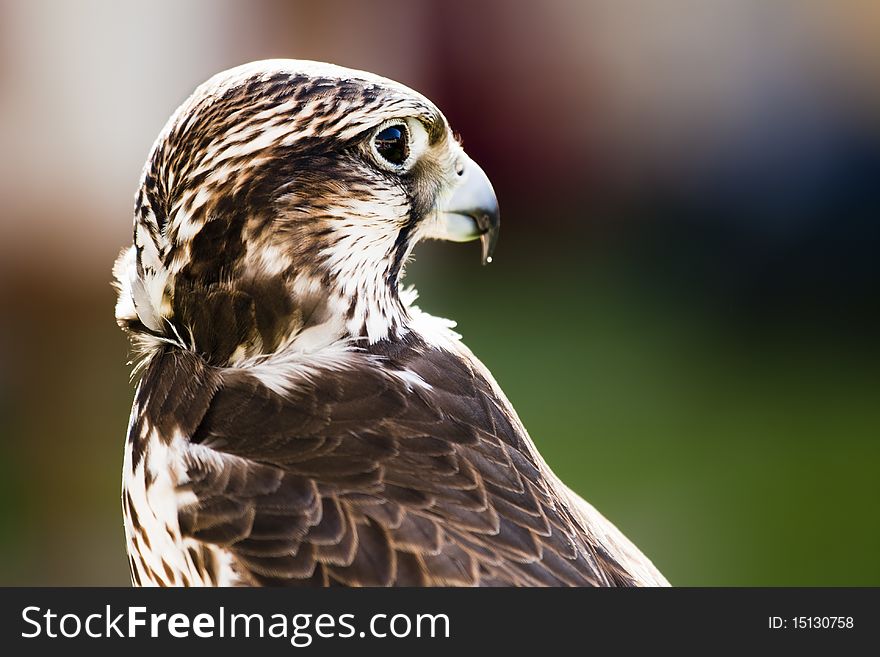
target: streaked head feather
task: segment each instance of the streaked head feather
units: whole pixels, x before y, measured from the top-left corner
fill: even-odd
[[[225,365],[289,348],[301,334],[313,348],[319,325],[325,345],[341,339],[362,339],[369,343],[406,332],[410,318],[407,297],[398,290],[403,266],[418,236],[418,226],[455,177],[455,160],[461,151],[440,111],[423,96],[395,82],[368,73],[315,62],[272,60],[248,64],[216,75],[196,89],[171,118],[151,150],[136,197],[133,245],[121,255],[114,270],[119,292],[117,319],[145,348],[168,341],[180,342],[203,354],[212,363]],[[391,175],[369,159],[363,142],[388,119],[413,120],[424,126],[427,144],[418,166],[405,176]]]

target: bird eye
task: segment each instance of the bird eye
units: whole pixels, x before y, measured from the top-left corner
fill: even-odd
[[[406,161],[409,155],[408,131],[406,125],[402,124],[394,124],[384,128],[375,135],[373,139],[373,144],[376,152],[382,159],[395,166],[400,166]]]

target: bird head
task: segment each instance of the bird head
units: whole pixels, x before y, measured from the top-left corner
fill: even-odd
[[[117,321],[142,340],[181,342],[205,355],[213,363],[224,364],[286,348],[295,340],[305,349],[342,338],[374,342],[407,332],[409,306],[399,287],[405,264],[414,246],[420,239],[481,240],[483,263],[490,261],[500,225],[496,197],[485,172],[465,154],[441,112],[427,98],[400,84],[368,73],[320,63],[292,60],[271,60],[244,65],[216,75],[196,89],[170,119],[151,150],[136,196],[133,245],[122,253],[114,270],[118,286]]]

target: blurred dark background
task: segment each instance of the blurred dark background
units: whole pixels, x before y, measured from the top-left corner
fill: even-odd
[[[126,341],[115,325],[109,267],[130,236],[133,192],[150,145],[176,105],[210,74],[245,61],[271,57],[311,58],[371,70],[421,90],[444,110],[469,152],[489,172],[501,200],[504,226],[494,265],[481,269],[476,245],[424,245],[409,273],[428,312],[459,320],[459,330],[505,388],[543,454],[559,475],[622,528],[674,583],[684,585],[880,585],[880,350],[878,344],[880,165],[880,5],[872,0],[664,0],[343,2],[31,2],[0,1],[0,584],[127,584],[119,498],[123,439],[131,400]]]

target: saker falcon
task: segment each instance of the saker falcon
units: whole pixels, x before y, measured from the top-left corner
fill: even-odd
[[[552,474],[490,372],[463,344],[449,321],[429,316],[414,305],[415,291],[401,287],[405,262],[420,239],[481,240],[483,261],[490,261],[500,225],[496,198],[486,174],[463,151],[442,114],[428,99],[398,83],[364,72],[314,62],[277,60],[252,63],[218,74],[197,88],[169,120],[149,155],[136,196],[133,243],[116,261],[117,319],[133,340],[139,378],[126,441],[123,478],[124,525],[134,585],[553,586],[666,585],[666,580],[628,539]]]

